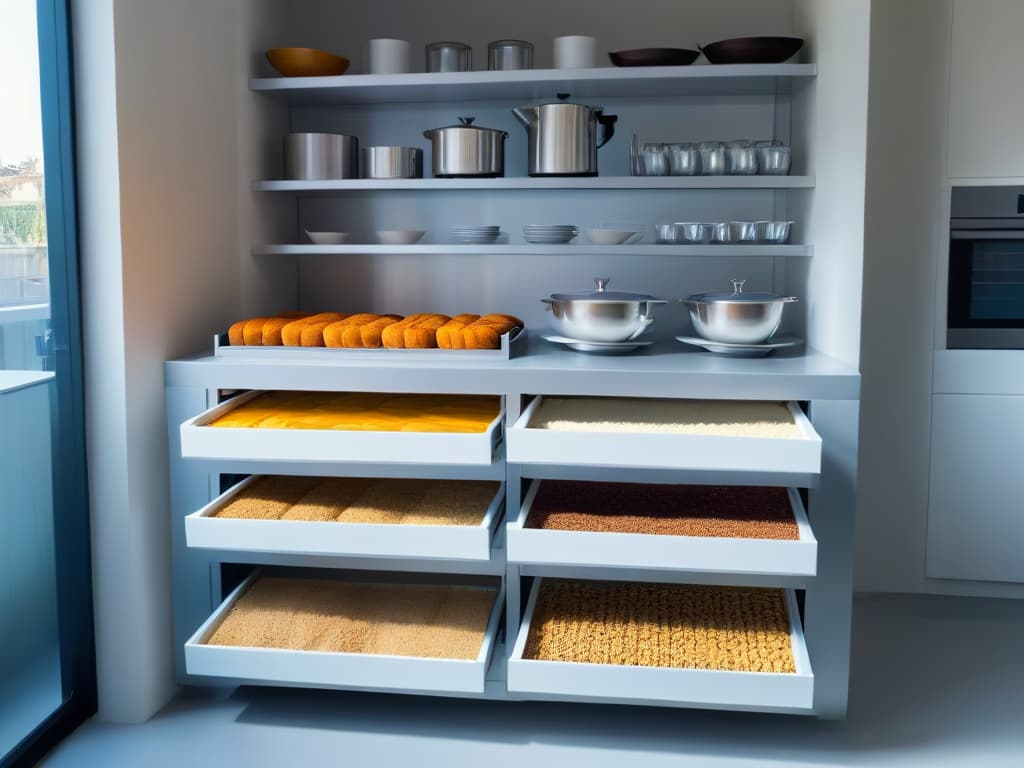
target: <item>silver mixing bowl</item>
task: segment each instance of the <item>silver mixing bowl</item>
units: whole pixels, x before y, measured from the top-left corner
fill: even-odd
[[[744,344],[759,344],[765,342],[777,331],[781,321],[785,304],[797,301],[796,297],[784,297],[769,293],[743,293],[744,280],[733,280],[733,293],[706,293],[691,295],[683,301],[687,308],[695,331],[702,338],[721,343]]]
[[[606,291],[608,278],[595,278],[597,290],[553,294],[542,302],[548,304],[552,313],[551,327],[558,334],[575,340],[597,342],[624,342],[634,340],[653,323],[652,306],[667,303],[646,294]]]

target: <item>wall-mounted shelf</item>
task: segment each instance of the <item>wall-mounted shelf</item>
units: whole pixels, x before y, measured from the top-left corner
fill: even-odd
[[[348,75],[328,77],[286,78],[254,78],[249,81],[250,90],[282,98],[293,104],[368,104],[454,101],[551,99],[559,92],[569,92],[577,99],[627,97],[632,98],[769,94],[791,91],[793,82],[815,77],[817,73],[816,64],[758,64],[754,65],[697,65],[681,67],[666,67],[566,69],[543,69],[520,71],[483,71],[452,73],[416,73],[393,75]]]
[[[816,179],[812,176],[739,175],[720,175],[716,176],[664,176],[656,177],[634,176],[558,177],[452,178],[372,179],[302,180],[257,180],[253,182],[253,190],[263,192],[342,192],[410,190],[527,190],[548,189],[609,190],[632,189],[662,190],[709,189],[814,189]]]
[[[425,244],[409,245],[355,244],[336,245],[283,244],[254,246],[251,253],[258,256],[377,254],[438,255],[612,255],[635,256],[712,257],[807,257],[813,255],[813,245],[673,245],[645,244],[612,246],[580,245],[571,244],[565,245],[506,244],[500,245]]]

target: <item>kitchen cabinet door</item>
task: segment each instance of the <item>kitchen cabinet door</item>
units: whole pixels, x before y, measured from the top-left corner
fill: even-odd
[[[933,578],[1012,582],[1024,582],[1024,432],[1024,396],[954,395],[936,395],[933,399],[929,511],[928,515],[927,576]]]
[[[1024,27],[1024,3],[1019,0],[955,0],[953,10],[948,145],[948,173],[950,177],[1024,177],[1024,143],[1021,139],[1021,126],[1024,122],[1024,81],[1020,78],[1024,67],[1024,47],[1019,44]]]

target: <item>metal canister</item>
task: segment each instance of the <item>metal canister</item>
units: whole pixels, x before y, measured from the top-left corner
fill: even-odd
[[[426,59],[426,71],[431,73],[444,72],[464,72],[472,70],[472,48],[466,44],[454,42],[435,42],[429,44],[425,47]]]
[[[285,179],[293,180],[354,179],[359,177],[359,155],[358,138],[350,135],[325,133],[290,133],[284,137]]]
[[[497,71],[516,70],[528,70],[533,68],[533,45],[529,42],[518,40],[498,40],[490,43],[488,47],[488,69]]]

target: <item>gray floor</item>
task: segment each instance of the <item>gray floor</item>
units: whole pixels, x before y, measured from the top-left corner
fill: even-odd
[[[1024,766],[1024,602],[894,596],[864,596],[855,602],[854,649],[849,720],[835,724],[795,717],[605,706],[465,701],[367,694],[259,689],[184,694],[151,721],[138,727],[89,722],[77,731],[44,763],[51,768],[103,766],[296,766],[300,765],[377,766],[584,766],[590,768],[636,766],[889,766]]]

